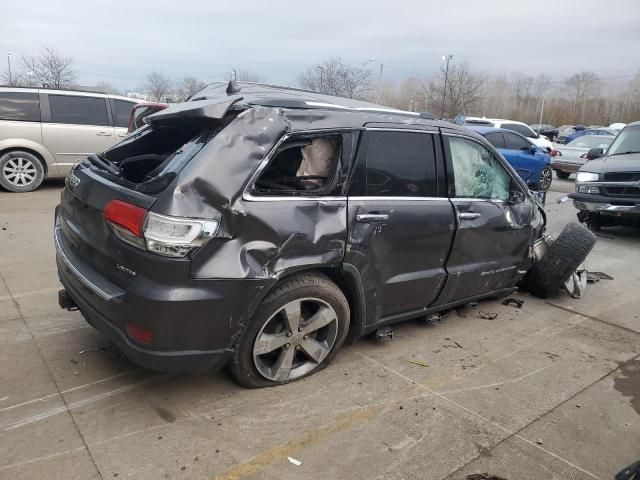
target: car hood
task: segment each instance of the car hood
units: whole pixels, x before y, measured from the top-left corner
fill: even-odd
[[[596,173],[613,172],[619,172],[640,171],[640,153],[633,153],[635,154],[615,155],[610,157],[606,156],[587,162],[580,170]]]

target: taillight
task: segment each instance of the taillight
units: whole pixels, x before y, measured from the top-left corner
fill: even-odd
[[[219,224],[218,220],[205,220],[167,216],[153,213],[141,208],[119,200],[113,200],[106,207],[103,214],[112,227],[115,234],[123,241],[141,249],[157,254],[170,257],[185,257],[193,248],[202,247],[217,231]]]
[[[104,210],[104,214],[107,220],[113,224],[117,225],[126,229],[138,237],[142,237],[142,231],[144,219],[147,212],[146,210],[141,208],[119,200],[111,200]]]
[[[555,150],[551,150],[550,155],[551,157],[562,156],[562,155],[561,151]]]

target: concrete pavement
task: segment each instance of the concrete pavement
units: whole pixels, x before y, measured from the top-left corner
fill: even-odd
[[[64,312],[57,307],[57,279],[52,244],[53,214],[62,184],[50,182],[36,192],[21,195],[0,192],[0,372],[0,479],[163,479],[373,479],[462,479],[469,474],[487,472],[509,479],[609,479],[622,467],[640,458],[640,274],[637,269],[640,232],[623,228],[605,229],[587,263],[590,269],[608,273],[615,279],[588,286],[587,296],[579,301],[562,294],[547,300],[519,295],[526,302],[521,310],[495,301],[482,302],[477,309],[465,309],[434,326],[411,321],[395,327],[395,341],[380,345],[366,338],[343,350],[328,368],[311,378],[278,388],[245,391],[223,373],[209,378],[171,375],[142,370],[124,358],[76,312]],[[565,194],[550,192],[547,204],[551,232],[556,233],[576,215],[571,203],[553,203]],[[573,182],[554,179],[553,189],[570,192]],[[495,320],[481,320],[478,311],[499,313]],[[300,461],[300,466],[289,462],[287,456]]]

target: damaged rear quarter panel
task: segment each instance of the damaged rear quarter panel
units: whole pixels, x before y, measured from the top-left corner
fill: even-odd
[[[281,108],[254,107],[243,112],[203,148],[196,158],[184,168],[172,186],[172,192],[159,200],[152,210],[177,217],[220,218],[220,230],[217,236],[198,251],[192,259],[191,274],[194,278],[238,279],[275,279],[290,271],[315,266],[339,265],[343,260],[346,238],[346,198],[277,198],[243,199],[243,192],[254,172],[284,134],[292,131],[292,122]],[[310,129],[328,127],[331,122],[322,115],[312,113],[302,120],[294,112],[295,121]]]

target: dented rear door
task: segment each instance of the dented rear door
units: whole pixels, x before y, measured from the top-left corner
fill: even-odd
[[[420,311],[435,301],[446,279],[445,264],[455,229],[452,205],[446,197],[438,196],[438,161],[441,156],[440,141],[437,130],[420,132],[388,129],[370,129],[365,133],[359,152],[348,201],[348,246],[345,262],[355,265],[361,273],[368,302],[367,315],[369,324],[389,320]]]

